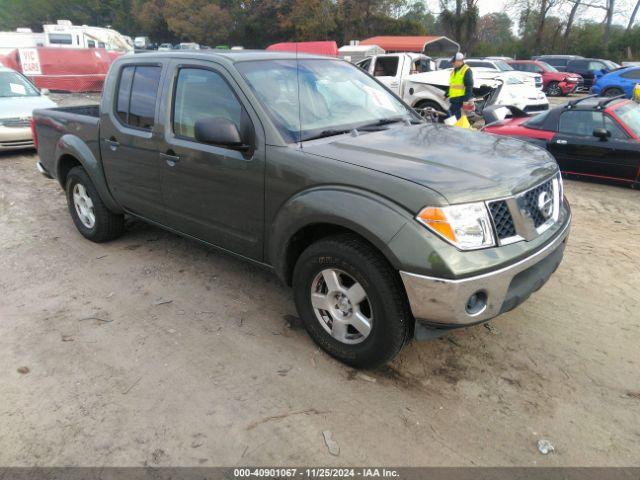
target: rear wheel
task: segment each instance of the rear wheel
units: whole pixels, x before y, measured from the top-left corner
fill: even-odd
[[[603,93],[604,96],[611,97],[619,96],[624,94],[623,90],[619,88],[615,87],[611,87],[611,88],[606,89]]]
[[[369,368],[383,364],[390,360],[398,353],[409,338],[412,319],[402,285],[397,273],[380,253],[368,244],[354,235],[344,234],[321,240],[313,244],[302,253],[295,266],[293,278],[294,297],[297,309],[308,333],[321,348],[339,360],[354,367]]]
[[[550,96],[562,96],[563,94],[562,90],[560,87],[558,82],[554,81],[553,81],[548,84],[548,85],[546,89],[546,94]]]
[[[69,211],[76,227],[85,238],[98,243],[109,241],[121,236],[124,230],[124,216],[112,212],[105,206],[88,174],[82,167],[77,166],[71,169],[67,175],[66,190]]]

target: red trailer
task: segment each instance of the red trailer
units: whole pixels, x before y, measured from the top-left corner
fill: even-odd
[[[10,52],[0,60],[5,66],[21,72],[33,81],[38,88],[46,88],[53,91],[78,92],[101,92],[107,72],[113,60],[121,54],[98,48],[80,49],[41,47],[34,48],[21,48]]]
[[[302,53],[338,57],[339,51],[335,41],[317,41],[313,42],[286,42],[274,44],[266,48],[266,50],[270,51],[297,52]]]

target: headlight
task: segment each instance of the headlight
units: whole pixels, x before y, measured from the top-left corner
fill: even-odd
[[[489,214],[484,203],[473,203],[440,207],[427,207],[420,211],[416,218],[422,224],[461,250],[472,250],[495,246],[495,242]]]

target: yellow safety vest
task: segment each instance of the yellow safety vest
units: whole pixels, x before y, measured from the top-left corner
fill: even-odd
[[[453,68],[450,77],[449,98],[453,98],[460,97],[464,96],[466,88],[464,84],[464,77],[469,67],[465,64],[457,71]]]

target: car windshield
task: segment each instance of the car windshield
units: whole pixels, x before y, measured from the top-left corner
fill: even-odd
[[[546,62],[539,62],[542,66],[547,72],[558,72],[558,70],[554,67]]]
[[[627,102],[614,110],[615,115],[617,115],[620,119],[633,133],[636,137],[640,137],[640,106],[634,102]]]
[[[336,60],[304,59],[297,61],[292,59],[238,62],[237,67],[266,110],[285,140],[291,142],[340,134],[356,128],[372,127],[405,119],[417,120],[410,109],[360,69],[348,63]]]
[[[515,69],[503,60],[495,60],[494,63],[499,71],[512,71]]]
[[[10,71],[0,71],[0,97],[14,97],[37,96],[39,95],[38,90],[27,80],[23,76],[16,72]]]

